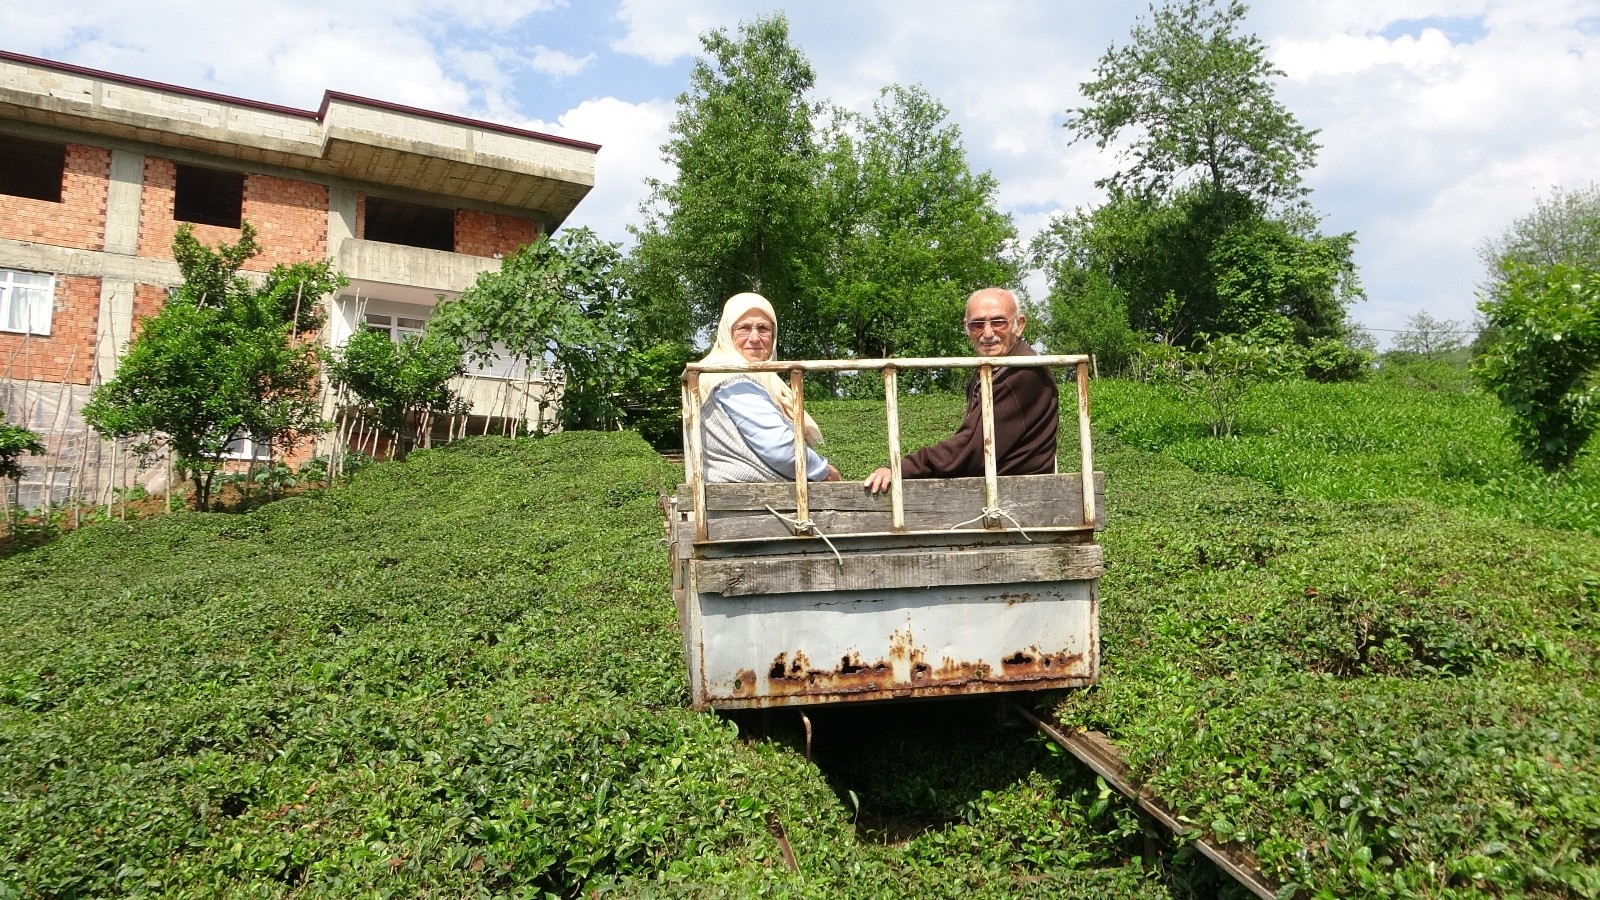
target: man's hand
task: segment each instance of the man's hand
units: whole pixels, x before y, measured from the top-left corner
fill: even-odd
[[[869,493],[876,494],[889,490],[891,483],[891,470],[887,467],[879,467],[863,481],[863,485]]]

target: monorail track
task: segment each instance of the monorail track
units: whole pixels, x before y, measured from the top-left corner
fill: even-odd
[[[1176,837],[1187,837],[1199,851],[1258,898],[1273,900],[1278,896],[1278,886],[1260,872],[1256,859],[1247,849],[1217,842],[1201,831],[1191,827],[1130,775],[1115,745],[1102,733],[1070,730],[1051,719],[1042,718],[1021,704],[1011,704],[1017,715],[1033,724],[1042,733],[1094,771],[1105,781],[1137,804],[1140,809],[1173,832]]]

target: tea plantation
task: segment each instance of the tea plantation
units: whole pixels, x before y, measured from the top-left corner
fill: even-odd
[[[472,440],[363,471],[354,482],[238,515],[188,514],[88,528],[0,561],[0,897],[427,896],[1203,897],[1230,890],[1184,850],[1147,855],[1138,818],[1082,769],[1022,734],[976,729],[933,745],[882,743],[847,767],[808,764],[794,742],[742,737],[735,722],[687,710],[655,495],[682,477],[633,435],[572,433],[536,441]],[[1594,459],[1561,483],[1522,481],[1485,399],[1380,385],[1263,390],[1230,441],[1215,441],[1185,407],[1146,386],[1096,382],[1097,466],[1109,473],[1102,685],[1048,700],[1063,721],[1108,731],[1155,790],[1199,826],[1254,848],[1266,872],[1305,897],[1600,897],[1600,541],[1585,504],[1600,505]],[[845,477],[862,477],[882,457],[881,404],[854,401],[812,405]],[[901,410],[908,447],[943,436],[961,413],[957,397],[911,397]]]
[[[238,514],[186,514],[86,528],[0,564],[0,897],[513,896],[917,896],[1162,897],[1206,873],[1140,861],[1137,822],[1069,763],[1014,735],[982,734],[888,755],[873,785],[839,790],[792,745],[741,739],[732,722],[687,710],[656,492],[679,477],[635,435],[571,433],[538,441],[472,440],[363,471],[352,484]],[[903,814],[936,824],[910,840],[873,835],[857,822]],[[790,871],[776,832],[787,836],[799,871]]]

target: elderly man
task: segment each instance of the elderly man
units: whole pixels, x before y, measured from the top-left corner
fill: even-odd
[[[1049,370],[1042,367],[1002,367],[993,372],[993,396],[996,464],[1000,475],[1049,474],[1055,469],[1059,401],[1057,389]],[[984,464],[981,389],[978,375],[975,371],[967,386],[967,411],[954,436],[903,457],[902,472],[905,478],[983,476]],[[978,356],[988,357],[1035,355],[1035,351],[1021,336],[1027,318],[1020,314],[1015,296],[1002,288],[984,288],[969,296],[964,326]],[[890,468],[880,466],[862,484],[874,494],[887,490],[891,481]]]

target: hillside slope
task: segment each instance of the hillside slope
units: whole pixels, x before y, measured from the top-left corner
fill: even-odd
[[[1107,473],[1106,576],[1101,584],[1102,682],[1093,690],[1066,694],[1056,709],[1061,721],[1109,732],[1153,791],[1201,827],[1255,849],[1268,875],[1317,897],[1600,897],[1600,598],[1600,539],[1593,534],[1599,469],[1592,453],[1575,476],[1560,482],[1529,474],[1514,459],[1488,397],[1420,391],[1404,385],[1276,385],[1256,389],[1234,439],[1213,439],[1204,418],[1174,397],[1148,386],[1103,380],[1093,390],[1097,467]],[[847,474],[879,464],[882,406],[858,403],[830,405],[817,413]],[[938,437],[960,411],[940,398],[909,398],[902,412],[910,446]],[[1076,460],[1075,435],[1064,433],[1061,460]]]
[[[1068,764],[1012,736],[954,737],[922,766],[913,752],[879,768],[881,791],[840,789],[784,742],[741,741],[732,722],[684,709],[684,684],[655,491],[680,477],[633,435],[570,433],[537,441],[471,440],[361,472],[353,484],[234,515],[181,514],[131,525],[101,524],[0,562],[0,896],[574,896],[595,889],[630,895],[1166,897],[1176,882],[1151,876],[1135,857],[1137,826]],[[931,825],[906,839],[856,832],[853,820],[897,803],[916,807]],[[774,833],[781,826],[800,868],[790,873]]]

